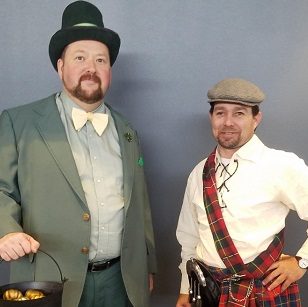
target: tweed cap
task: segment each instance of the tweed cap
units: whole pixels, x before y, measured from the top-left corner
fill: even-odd
[[[265,95],[260,88],[251,82],[243,79],[235,78],[228,78],[230,79],[225,79],[219,82],[212,87],[208,92],[208,102],[210,103],[219,102],[223,102],[236,103],[245,105],[250,106],[258,105],[265,99]]]

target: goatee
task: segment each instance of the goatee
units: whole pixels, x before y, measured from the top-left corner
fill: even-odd
[[[104,94],[101,88],[101,79],[94,74],[89,74],[91,73],[87,74],[84,74],[84,75],[80,77],[78,84],[76,87],[70,90],[71,94],[76,98],[85,103],[89,104],[93,104],[97,102],[102,100],[104,98]],[[85,91],[87,90],[82,89],[82,84],[81,86],[82,81],[87,81],[87,80],[95,82],[98,84],[98,88],[95,90],[91,92]]]

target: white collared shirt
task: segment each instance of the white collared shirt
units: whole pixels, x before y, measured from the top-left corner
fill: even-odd
[[[238,150],[232,157],[228,166],[228,172],[233,175],[227,181],[222,193],[217,193],[221,207],[227,206],[221,210],[230,235],[244,263],[250,262],[263,251],[267,248],[272,241],[275,234],[279,233],[285,226],[285,220],[290,210],[296,210],[301,219],[308,220],[308,169],[303,160],[299,158],[295,154],[269,148],[264,145],[255,134],[251,140]],[[203,200],[203,191],[202,174],[206,158],[193,169],[189,176],[176,232],[177,238],[182,247],[182,262],[180,266],[182,274],[181,293],[188,293],[189,284],[186,272],[186,262],[192,257],[200,258],[210,266],[225,268],[224,264],[217,253],[205,210]],[[308,258],[308,238],[297,254],[304,258]],[[226,178],[218,168],[216,175],[217,188]],[[221,160],[216,153],[216,168]]]

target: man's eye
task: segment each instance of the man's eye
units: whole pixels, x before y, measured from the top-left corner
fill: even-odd
[[[79,61],[85,60],[84,59],[84,57],[82,56],[76,56],[76,60]]]
[[[97,61],[99,63],[106,63],[106,59],[102,58],[98,58]]]

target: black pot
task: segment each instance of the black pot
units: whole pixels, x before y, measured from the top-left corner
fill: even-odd
[[[62,282],[40,281],[28,281],[9,284],[0,287],[0,307],[58,307],[62,307],[62,296],[64,283],[66,280],[62,275],[61,269],[56,261],[52,256],[45,252],[41,250],[38,251],[41,252],[49,256],[53,261],[56,265],[59,271],[61,278]],[[2,299],[3,297],[3,293],[9,289],[17,289],[24,293],[29,289],[34,289],[42,291],[46,296],[42,298],[22,301],[11,301]]]
[[[0,287],[0,307],[25,307],[29,306],[34,307],[62,307],[62,301],[63,283],[53,282],[33,282],[24,282],[14,283],[6,285]],[[24,293],[27,289],[36,289],[42,291],[46,296],[42,298],[24,301],[11,301],[2,299],[4,292],[9,289],[17,289]]]

